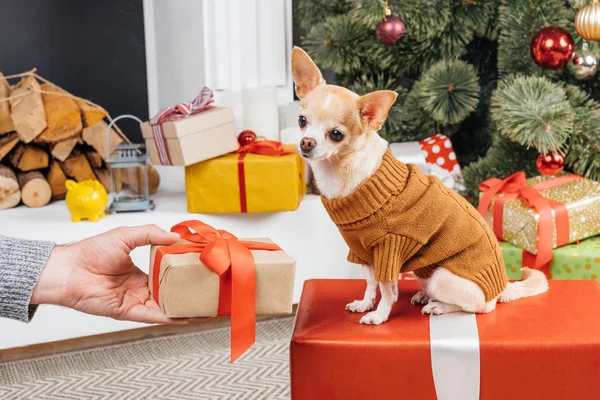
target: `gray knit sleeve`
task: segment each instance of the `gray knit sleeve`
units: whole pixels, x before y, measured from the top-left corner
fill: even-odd
[[[54,246],[54,243],[41,241],[11,238],[0,235],[0,317],[14,319],[29,323],[37,308],[37,305],[31,305],[30,301],[34,287],[47,260]]]

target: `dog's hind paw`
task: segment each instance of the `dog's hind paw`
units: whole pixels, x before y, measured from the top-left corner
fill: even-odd
[[[414,305],[424,305],[429,303],[430,302],[430,298],[429,297],[425,291],[418,291],[411,299],[411,304]]]
[[[461,311],[460,307],[456,305],[439,302],[434,301],[430,301],[427,305],[424,306],[422,310],[422,314],[433,315],[438,315],[451,313]]]
[[[375,311],[368,314],[361,318],[360,322],[361,324],[370,325],[379,325],[387,321],[387,317],[385,317],[380,314],[376,311]]]

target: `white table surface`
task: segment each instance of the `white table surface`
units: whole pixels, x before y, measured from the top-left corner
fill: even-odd
[[[32,209],[22,206],[0,212],[0,234],[31,239],[50,240],[60,243],[73,242],[121,226],[153,223],[167,230],[178,222],[188,219],[198,219],[217,228],[227,230],[241,238],[270,237],[297,260],[297,267],[294,298],[296,303],[299,299],[304,281],[313,278],[362,278],[362,272],[360,268],[345,261],[347,248],[334,224],[330,220],[318,197],[311,194],[305,197],[298,210],[292,212],[249,214],[200,215],[187,213],[186,206],[183,168],[173,167],[158,167],[161,177],[161,185],[157,194],[153,198],[156,204],[155,210],[148,213],[127,213],[107,216],[96,223],[85,221],[73,224],[64,201],[55,202],[42,208]],[[0,318],[0,349],[9,348],[142,327],[143,324],[113,320],[108,318],[92,316],[56,306],[41,306],[33,320],[28,324]],[[139,267],[147,272],[149,268],[149,247],[135,249],[131,256]]]

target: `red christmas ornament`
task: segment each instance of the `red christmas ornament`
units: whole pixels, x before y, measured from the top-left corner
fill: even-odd
[[[256,141],[257,137],[257,136],[253,131],[249,130],[244,130],[246,131],[241,132],[239,136],[238,137],[238,142],[243,146],[248,145]]]
[[[547,69],[558,69],[562,68],[570,62],[573,56],[575,46],[573,38],[568,31],[560,27],[554,26],[549,26],[540,30],[532,39],[530,46],[531,54],[534,61],[541,67]]]
[[[536,166],[541,175],[554,175],[558,174],[563,171],[564,165],[564,158],[562,154],[556,153],[551,153],[547,154],[541,154],[537,157],[536,162]]]
[[[376,35],[379,41],[387,45],[395,45],[399,39],[405,36],[406,28],[404,23],[401,19],[397,17],[392,15],[387,15],[382,21],[377,24],[376,29]]]

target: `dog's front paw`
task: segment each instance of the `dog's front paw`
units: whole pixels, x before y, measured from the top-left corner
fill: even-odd
[[[363,300],[357,300],[346,305],[346,310],[349,311],[357,313],[361,313],[372,310],[374,306],[374,302],[367,301]]]
[[[414,305],[422,305],[427,304],[431,301],[429,297],[425,291],[418,291],[411,299],[411,304]]]
[[[383,316],[376,311],[375,311],[368,314],[361,318],[360,322],[361,324],[370,325],[379,325],[387,321],[388,318]]]

